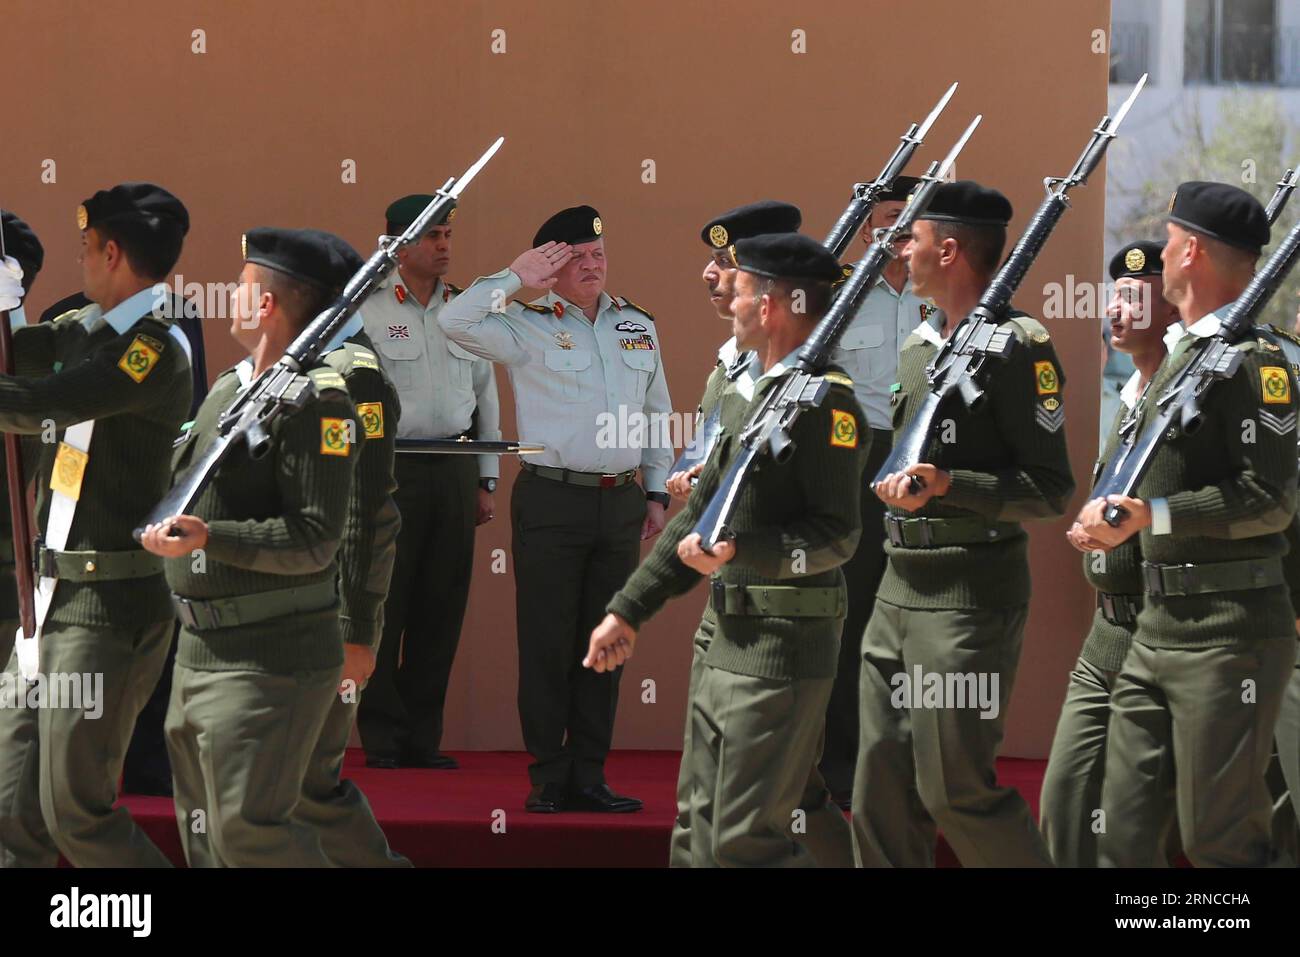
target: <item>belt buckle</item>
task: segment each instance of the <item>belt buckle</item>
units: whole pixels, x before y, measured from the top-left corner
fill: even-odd
[[[1161,566],[1146,562],[1143,566],[1143,577],[1147,592],[1154,595],[1165,595],[1165,590],[1164,581],[1161,572]]]
[[[933,531],[930,518],[922,517],[914,519],[919,523],[918,527],[920,532],[920,547],[930,548],[934,545]]]
[[[616,474],[602,474],[600,477],[599,487],[603,489],[616,487],[616,482],[619,476]]]
[[[721,579],[717,578],[710,579],[711,602],[715,611],[720,614],[725,614],[725,584]]]
[[[902,518],[888,513],[885,517],[885,524],[887,535],[892,546],[899,547],[899,548],[906,547],[902,530]]]
[[[174,596],[173,604],[178,618],[183,626],[193,628],[197,628],[197,621],[193,609],[191,601],[185,598],[178,596]]]

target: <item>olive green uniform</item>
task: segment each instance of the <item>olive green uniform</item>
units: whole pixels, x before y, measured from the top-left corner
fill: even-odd
[[[303,403],[271,423],[271,450],[252,461],[243,445],[232,452],[190,511],[208,524],[208,543],[194,555],[166,560],[166,574],[182,624],[171,699],[165,726],[174,777],[177,821],[190,866],[328,866],[315,831],[292,816],[337,690],[342,663],[336,555],[347,524],[354,470],[364,433],[339,373],[318,367],[296,381],[290,401]],[[176,452],[173,465],[177,475],[202,457],[216,435],[217,421],[241,388],[238,370],[229,370],[218,379]]]
[[[1283,533],[1294,515],[1297,466],[1294,382],[1276,346],[1252,339],[1235,347],[1244,355],[1240,367],[1202,403],[1203,425],[1190,436],[1179,431],[1159,449],[1136,494],[1151,506],[1152,524],[1140,532],[1146,592],[1133,643],[1112,690],[1102,804],[1106,827],[1099,837],[1099,863],[1104,866],[1159,866],[1162,823],[1174,806],[1185,853],[1195,866],[1262,866],[1273,861],[1270,832],[1271,803],[1264,778],[1281,701],[1296,658],[1295,618],[1280,564],[1287,545]],[[1188,335],[1161,367],[1150,387],[1153,395],[1165,387],[1193,355]],[[1137,426],[1143,428],[1153,411],[1148,404]]]
[[[34,468],[37,485],[36,525],[43,533],[49,529],[54,474],[77,501],[64,552],[38,550],[42,574],[59,578],[40,639],[39,671],[46,676],[102,676],[101,716],[81,707],[0,707],[0,864],[53,866],[60,851],[75,866],[168,866],[168,861],[122,807],[114,807],[124,756],[138,714],[159,678],[170,643],[172,613],[161,561],[138,549],[131,532],[166,491],[170,445],[189,408],[192,385],[187,351],[171,334],[171,323],[152,317],[154,294],[147,288],[105,313],[96,305],[14,332],[18,377],[0,377],[0,429],[35,436],[54,430],[59,441],[41,442]],[[95,423],[78,484],[76,451],[62,444],[67,427],[90,420]],[[16,653],[10,657],[5,682],[12,689],[20,680]]]
[[[382,370],[365,331],[358,331],[322,358],[330,368],[342,375],[363,426],[364,440],[360,445],[344,535],[339,547],[341,631],[344,643],[377,649],[383,630],[383,603],[391,577],[401,519],[392,495],[396,485],[393,474],[396,427],[402,410],[394,388]],[[360,688],[345,687],[334,698],[308,765],[296,817],[315,829],[325,855],[337,866],[409,866],[409,860],[392,852],[363,792],[350,780],[341,779],[341,770],[357,713]]]
[[[951,474],[951,488],[911,514],[891,507],[886,520],[888,564],[864,638],[860,693],[861,729],[853,798],[854,851],[861,866],[933,866],[937,824],[964,866],[1045,866],[1050,860],[1025,801],[1013,788],[996,785],[995,763],[1019,657],[1031,586],[1023,520],[1060,516],[1074,488],[1065,442],[1060,367],[1045,328],[1029,317],[1015,316],[1004,323],[1017,337],[1010,357],[989,377],[985,406],[973,414],[956,398],[944,410],[947,420],[922,459]],[[895,440],[918,411],[928,388],[925,369],[941,345],[938,333],[923,323],[903,345],[895,401]],[[928,692],[935,675],[952,694],[935,697]]]
[[[832,371],[833,388],[821,407],[805,411],[792,430],[799,451],[783,466],[766,465],[753,473],[738,501],[730,525],[735,531],[736,556],[709,580],[711,614],[702,624],[700,637],[711,637],[692,689],[688,755],[691,790],[689,833],[692,866],[813,866],[814,856],[790,834],[814,829],[813,818],[795,813],[816,766],[847,600],[840,565],[851,555],[860,535],[858,495],[869,433],[858,430],[863,416],[845,376]],[[722,394],[721,435],[686,506],[671,522],[649,557],[610,602],[607,608],[637,628],[672,596],[687,592],[700,577],[677,558],[676,545],[694,526],[738,450],[737,437],[741,427],[779,378],[780,364],[757,381],[752,401],[733,389]]]
[[[841,810],[833,803],[819,767],[819,762],[813,763],[799,805],[805,817],[797,831],[792,830],[793,836],[807,848],[818,865],[824,867],[852,867],[853,861],[850,830]],[[683,739],[683,751],[676,791],[677,812],[670,840],[669,867],[690,867],[692,863],[690,829],[694,697],[705,667],[705,662],[716,626],[716,615],[711,604],[706,602],[701,621],[692,640],[692,660],[687,693],[687,707]],[[710,375],[698,410],[702,422],[718,407],[723,393],[739,375],[748,375],[745,356],[736,356],[735,340],[731,339],[719,352],[719,361]],[[868,453],[868,464],[876,454],[873,444]]]

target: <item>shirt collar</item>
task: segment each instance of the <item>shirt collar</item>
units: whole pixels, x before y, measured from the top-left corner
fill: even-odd
[[[123,334],[144,316],[153,313],[155,306],[171,294],[167,285],[162,283],[140,290],[105,313],[96,305],[82,319],[83,325],[90,334],[98,331],[102,324],[107,324],[119,335]]]
[[[1166,332],[1163,340],[1169,352],[1172,352],[1179,342],[1188,335],[1193,335],[1200,338],[1207,338],[1218,333],[1221,327],[1221,320],[1218,310],[1207,314],[1189,326],[1182,322],[1173,323]]]
[[[549,292],[545,298],[547,306],[554,310],[556,303],[561,304],[563,308],[557,318],[562,318],[564,313],[571,309],[585,319],[585,315],[579,306],[553,292]],[[605,310],[613,308],[621,312],[621,309],[606,292],[602,290],[597,305],[597,319]]]
[[[1139,384],[1141,376],[1139,371],[1135,370],[1120,390],[1120,399],[1127,408],[1131,410],[1135,408],[1140,397],[1140,393]]]
[[[914,329],[912,334],[916,335],[938,348],[942,348],[945,340],[941,337],[939,332],[927,321],[923,321]]]
[[[756,381],[755,386],[756,390],[765,380],[779,377],[784,374],[797,358],[800,347],[793,350],[769,369],[762,373]]]

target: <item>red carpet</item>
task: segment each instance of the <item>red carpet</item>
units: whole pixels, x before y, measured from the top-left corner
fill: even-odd
[[[522,805],[528,789],[526,754],[501,752],[461,752],[454,755],[461,764],[460,771],[378,771],[364,768],[360,751],[349,752],[346,773],[364,790],[392,846],[423,867],[523,867],[530,866],[665,867],[675,807],[675,788],[679,758],[677,752],[625,751],[611,753],[607,763],[607,777],[616,791],[644,799],[644,811],[626,815],[576,814],[540,815],[525,813]],[[172,802],[167,799],[127,795],[122,800],[149,835],[177,864],[183,864]],[[1020,790],[1036,813],[1045,761],[1002,758],[998,763],[999,780]],[[938,855],[939,866],[957,866],[952,853],[941,840]]]

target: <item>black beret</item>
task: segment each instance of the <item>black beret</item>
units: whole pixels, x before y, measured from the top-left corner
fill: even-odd
[[[329,233],[323,233],[331,243],[331,254],[333,261],[336,288],[340,289],[365,265],[365,260],[350,243],[335,234]]]
[[[141,222],[156,226],[165,221],[179,227],[183,236],[187,233],[190,225],[188,211],[178,198],[164,188],[151,183],[122,183],[107,190],[99,190],[77,209],[77,228],[83,230],[108,220],[124,217],[131,217]]]
[[[1244,190],[1228,184],[1199,181],[1191,181],[1180,184],[1171,198],[1168,210],[1167,220],[1233,246],[1257,253],[1269,242],[1270,228],[1265,210],[1258,200]]]
[[[397,235],[406,230],[435,198],[432,194],[412,194],[394,201],[386,208],[385,215],[389,234]],[[447,210],[444,216],[434,221],[433,225],[439,226],[448,224],[455,218],[456,206],[454,202]]]
[[[602,237],[603,227],[598,211],[587,204],[564,209],[547,219],[538,230],[534,237],[532,247],[536,248],[548,242],[557,241],[571,245],[592,242]]]
[[[783,202],[764,200],[732,209],[713,218],[701,231],[701,239],[713,248],[722,249],[740,239],[765,234],[796,232],[803,221],[799,207]]]
[[[921,178],[912,176],[902,175],[896,177],[890,189],[879,195],[878,201],[893,201],[906,202],[909,197],[921,183]]]
[[[351,275],[343,276],[344,267],[340,245],[346,245],[343,241],[329,233],[313,229],[285,229],[269,227],[258,227],[248,231],[243,238],[243,254],[246,261],[276,270],[298,280],[328,291],[334,290]]]
[[[1013,209],[1009,200],[1000,192],[970,180],[961,180],[951,183],[942,183],[936,189],[926,212],[918,218],[923,219],[952,222],[980,226],[1006,226],[1012,218]]]
[[[1146,240],[1140,240],[1125,245],[1111,259],[1109,265],[1109,274],[1112,280],[1123,278],[1136,278],[1148,276],[1157,276],[1162,274],[1161,254],[1166,243]]]
[[[29,285],[41,268],[44,260],[44,252],[43,247],[35,233],[27,223],[11,212],[5,210],[2,215],[2,227],[4,253],[18,261],[24,273],[24,285]]]
[[[764,277],[779,279],[801,279],[833,283],[841,277],[841,267],[833,255],[815,239],[798,233],[780,233],[763,235],[741,239],[732,245],[733,259],[740,270]]]

